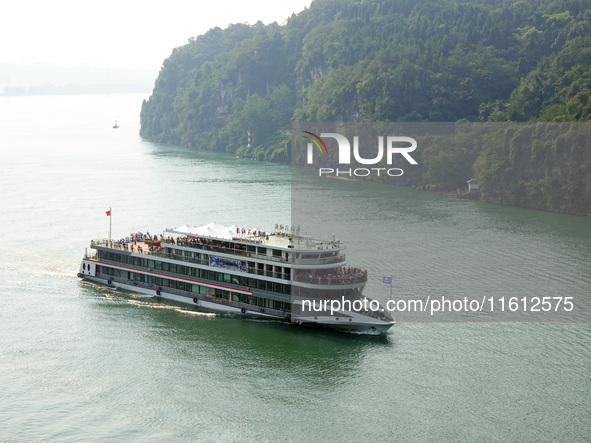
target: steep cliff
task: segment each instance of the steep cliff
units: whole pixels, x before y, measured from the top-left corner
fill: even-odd
[[[263,160],[289,162],[289,130],[292,122],[311,121],[475,121],[589,121],[591,117],[591,12],[588,0],[426,0],[315,0],[309,8],[289,18],[284,25],[236,24],[224,30],[216,28],[176,49],[164,63],[150,99],[142,104],[141,135],[155,141],[206,150],[217,150]],[[588,206],[556,205],[543,189],[558,186],[591,202],[591,183],[568,174],[569,155],[578,155],[589,170],[588,146],[583,146],[584,156],[571,151],[553,157],[554,168],[543,168],[537,160],[504,173],[505,180],[491,180],[491,166],[507,153],[505,147],[475,146],[468,153],[430,150],[422,155],[421,173],[410,176],[406,183],[445,191],[453,189],[473,175],[482,181],[482,198],[521,205],[574,212],[591,212]],[[519,198],[496,186],[508,181],[522,184],[512,186]],[[247,130],[251,128],[252,145],[247,147]],[[547,197],[534,197],[540,192]]]

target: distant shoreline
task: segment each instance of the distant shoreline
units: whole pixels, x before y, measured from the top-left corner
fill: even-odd
[[[112,93],[151,92],[159,70],[155,68],[103,68],[87,66],[71,67],[62,67],[47,63],[39,63],[28,65],[5,63],[0,63],[0,95],[7,96],[40,95],[61,95],[99,93]]]
[[[56,86],[52,84],[25,88],[6,88],[0,91],[0,96],[31,96],[54,95],[98,94],[113,93],[113,94],[124,93],[151,93],[152,85],[146,85],[140,84],[136,85],[126,84],[84,85],[76,85]]]

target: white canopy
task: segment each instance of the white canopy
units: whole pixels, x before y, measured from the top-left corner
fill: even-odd
[[[229,227],[211,221],[211,223],[197,227],[186,224],[176,228],[172,231],[174,232],[191,235],[204,236],[214,238],[227,239],[229,240],[236,237],[240,237],[241,231],[236,224]],[[250,230],[250,232],[256,231],[260,232],[258,229]]]
[[[188,233],[192,233],[192,230],[196,229],[196,228],[188,224],[185,224],[185,225],[175,228],[174,231]]]

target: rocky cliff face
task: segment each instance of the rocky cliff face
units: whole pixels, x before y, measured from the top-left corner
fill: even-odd
[[[230,114],[232,107],[233,103],[233,99],[234,83],[231,81],[226,81],[221,85],[219,99],[219,104],[217,108],[217,113],[221,115],[226,114]]]

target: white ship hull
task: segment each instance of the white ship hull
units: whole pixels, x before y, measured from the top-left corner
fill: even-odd
[[[196,309],[200,311],[219,313],[260,319],[285,321],[286,317],[261,312],[255,309],[240,308],[170,293],[162,290],[141,287],[125,283],[111,281],[111,283],[95,276],[85,275],[82,279],[98,284],[106,286],[115,290],[122,290],[145,297],[173,301]],[[320,317],[310,316],[305,317],[300,316],[292,322],[299,326],[324,328],[354,333],[381,334],[385,333],[396,323],[383,321],[354,312],[346,311],[339,311],[333,316]]]

